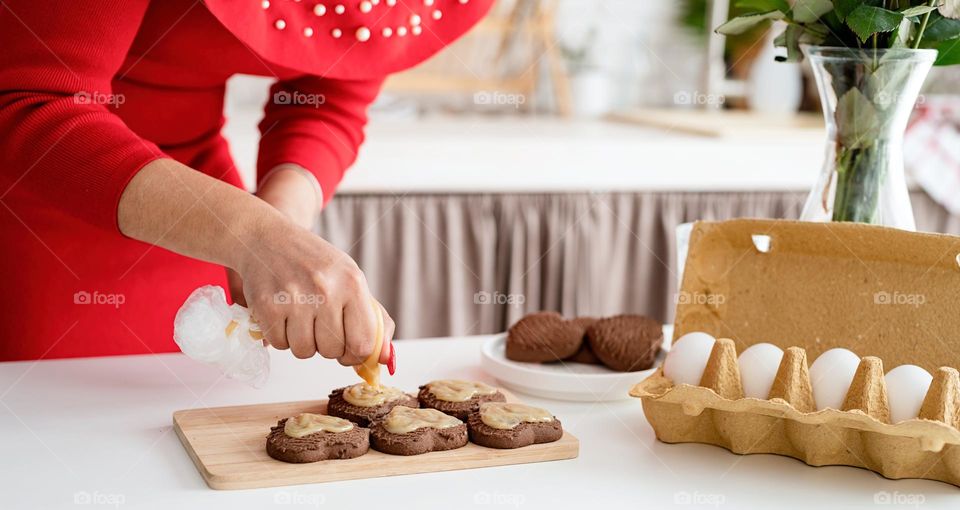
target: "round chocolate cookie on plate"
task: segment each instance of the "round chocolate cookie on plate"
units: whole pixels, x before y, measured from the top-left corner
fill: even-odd
[[[369,448],[369,429],[361,427],[347,420],[331,416],[308,413],[303,413],[297,416],[282,419],[271,430],[266,440],[266,450],[269,456],[277,460],[290,463],[307,463],[333,459],[346,459],[358,457],[366,453]]]
[[[574,320],[568,321],[555,312],[536,312],[525,316],[509,328],[506,341],[505,356],[511,360],[525,362],[544,362],[557,361],[573,355],[579,350],[584,338],[584,326]]]
[[[394,455],[417,455],[434,451],[441,451],[459,448],[466,445],[468,441],[468,433],[466,424],[457,418],[433,409],[415,408],[396,406],[385,416],[371,426],[371,442],[374,449],[381,452]]]
[[[587,337],[591,350],[606,366],[614,370],[625,372],[645,370],[652,366],[661,346],[663,339],[662,325],[657,321],[648,317],[637,315],[620,315],[601,319],[588,328]]]
[[[546,410],[518,403],[483,403],[478,410],[468,417],[469,439],[476,444],[490,448],[507,449],[519,448],[533,444],[553,442],[559,440],[563,434],[562,426],[559,420]]]
[[[433,408],[462,420],[466,420],[470,413],[476,411],[481,403],[488,402],[502,402],[506,400],[504,395],[495,388],[481,382],[454,380],[437,380],[421,386],[418,395],[419,402],[422,407]]]
[[[417,398],[398,389],[384,386],[375,388],[365,383],[360,383],[354,385],[333,390],[329,396],[327,413],[331,415],[347,419],[357,423],[361,426],[367,426],[372,422],[387,414],[392,408],[398,405],[404,405],[410,407],[418,407]]]

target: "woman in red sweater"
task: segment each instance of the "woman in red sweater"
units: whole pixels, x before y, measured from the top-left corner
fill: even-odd
[[[491,0],[77,0],[68,2],[0,1],[0,231],[3,246],[0,303],[0,361],[175,351],[171,328],[178,307],[194,288],[208,284],[226,286],[230,270],[234,300],[247,302],[272,345],[304,359],[316,354],[355,366],[373,350],[376,318],[364,277],[354,260],[309,231],[319,208],[329,200],[362,141],[367,107],[375,98],[386,75],[421,62],[461,35],[487,13]],[[221,132],[225,81],[237,72],[276,78],[261,124],[256,195],[246,194]],[[274,297],[282,292],[315,297],[284,304]],[[392,321],[386,320],[385,346],[392,335]],[[381,359],[384,363],[393,350],[385,347]]]

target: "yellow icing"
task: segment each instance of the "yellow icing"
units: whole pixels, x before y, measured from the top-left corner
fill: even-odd
[[[395,434],[405,434],[426,427],[440,429],[454,427],[464,423],[460,420],[434,409],[424,408],[416,409],[404,406],[396,406],[386,416],[383,421],[384,428],[389,432]]]
[[[353,424],[347,420],[341,418],[325,415],[309,413],[303,413],[297,416],[287,419],[284,429],[285,434],[291,437],[300,438],[318,432],[332,432],[336,433],[349,431],[353,428]]]
[[[543,409],[518,403],[507,403],[492,402],[480,404],[480,418],[483,423],[493,428],[506,430],[514,428],[522,422],[550,422],[555,419],[552,414]]]
[[[397,400],[403,397],[404,393],[400,389],[384,386],[377,388],[364,383],[359,383],[349,387],[344,390],[343,395],[344,400],[353,405],[361,407],[375,407],[391,401]]]
[[[478,395],[491,395],[496,393],[496,389],[484,383],[480,382],[457,380],[437,380],[427,384],[428,389],[437,399],[450,402],[462,402],[467,401]]]
[[[375,313],[377,322],[375,337],[375,346],[373,351],[361,364],[354,367],[357,374],[370,386],[376,388],[380,388],[380,368],[379,359],[381,352],[383,340],[384,327],[382,311],[378,303],[375,299],[371,299],[371,303]]]

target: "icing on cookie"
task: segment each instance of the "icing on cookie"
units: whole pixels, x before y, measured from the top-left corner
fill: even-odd
[[[496,393],[497,389],[481,382],[466,381],[460,380],[437,380],[427,384],[428,389],[437,399],[450,402],[464,402],[469,400],[478,395],[491,395]]]
[[[485,424],[493,428],[505,430],[513,429],[521,423],[526,422],[536,423],[543,422],[550,422],[555,419],[552,414],[543,409],[518,403],[506,403],[492,402],[481,404],[479,409],[481,421]]]
[[[337,433],[349,431],[353,428],[353,424],[349,421],[341,418],[325,415],[309,413],[303,413],[297,416],[287,419],[284,428],[284,433],[290,437],[301,438],[314,433],[321,432],[330,432]]]
[[[396,406],[387,414],[382,423],[384,428],[389,432],[395,434],[405,434],[426,427],[440,429],[454,427],[464,423],[458,419],[436,410],[427,408],[416,409],[404,406]]]
[[[400,389],[384,386],[376,387],[363,383],[359,383],[346,388],[343,392],[343,399],[350,404],[361,407],[375,407],[401,398],[405,395]]]

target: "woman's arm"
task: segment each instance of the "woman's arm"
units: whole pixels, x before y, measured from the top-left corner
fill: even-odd
[[[301,227],[312,230],[316,222],[319,211],[323,203],[323,192],[314,176],[307,170],[296,164],[289,163],[279,165],[269,172],[267,177],[260,181],[256,195],[280,211]]]
[[[243,280],[243,292],[252,311],[273,346],[282,349],[290,348],[296,357],[307,358],[318,352],[324,357],[337,359],[344,365],[357,365],[372,352],[376,325],[370,303],[372,299],[362,272],[350,257],[294,222],[284,214],[259,198],[169,159],[160,159],[147,165],[135,175],[121,196],[118,211],[119,229],[127,236],[166,248],[184,255],[220,264],[237,271]],[[392,321],[385,318],[389,331],[385,332],[384,344],[388,345],[393,332]],[[380,360],[386,362],[391,350],[384,347]]]
[[[0,126],[0,180],[8,190],[18,186],[43,200],[45,204],[99,227],[164,247],[179,253],[227,265],[242,275],[253,312],[268,331],[267,338],[280,349],[289,346],[298,357],[306,357],[316,352],[350,365],[358,363],[372,350],[374,327],[369,294],[361,272],[349,257],[291,221],[259,199],[166,158],[156,146],[133,133],[108,107],[115,103],[110,81],[124,60],[148,5],[148,0],[75,0],[66,8],[55,2],[7,0],[0,2]],[[285,302],[276,298],[281,292],[299,296],[313,296],[313,300]]]
[[[295,79],[279,81],[271,87],[260,128],[262,134],[258,156],[258,195],[274,178],[277,168],[292,164],[305,169],[315,177],[322,191],[322,200],[329,202],[346,170],[356,159],[359,146],[363,143],[368,105],[376,99],[384,80],[340,80],[308,76],[303,76]],[[306,182],[308,190],[311,183]]]

